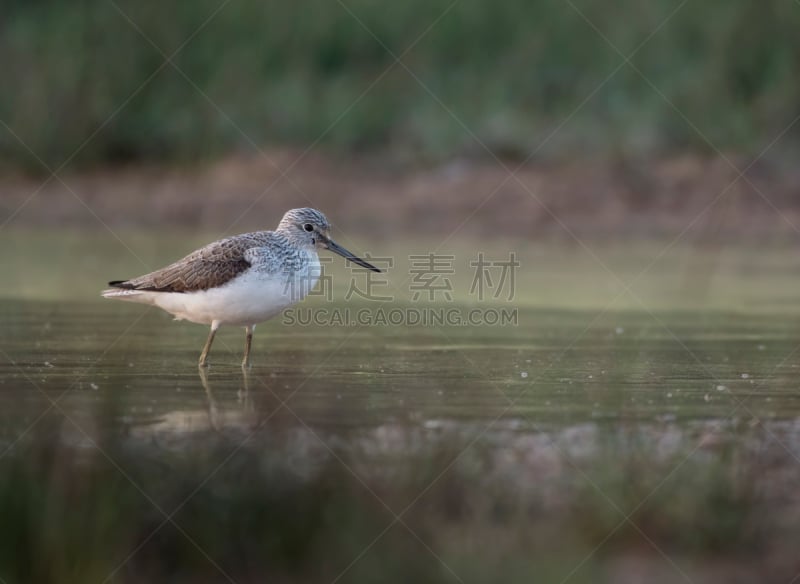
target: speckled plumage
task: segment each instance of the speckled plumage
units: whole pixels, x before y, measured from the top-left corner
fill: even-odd
[[[212,243],[163,268],[130,280],[109,282],[110,285],[121,289],[146,291],[183,293],[201,291],[221,286],[251,269],[264,274],[276,275],[292,273],[304,268],[308,262],[307,256],[294,246],[286,235],[278,231],[261,231],[229,237]]]
[[[329,236],[330,224],[321,212],[308,208],[288,210],[275,231],[263,231],[243,234],[216,241],[163,268],[135,278],[108,282],[113,288],[102,292],[103,297],[154,305],[174,315],[176,319],[211,325],[211,330],[199,363],[204,366],[216,330],[221,325],[237,325],[246,327],[247,339],[243,364],[247,364],[253,331],[257,323],[267,320],[305,297],[318,281],[320,269],[317,248],[329,249],[351,261],[375,271],[380,271],[335,243]]]

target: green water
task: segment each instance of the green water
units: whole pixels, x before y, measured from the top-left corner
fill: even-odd
[[[195,366],[207,330],[151,309],[78,294],[75,300],[57,300],[57,289],[39,281],[36,301],[9,294],[0,303],[0,573],[3,582],[254,582],[269,579],[316,582],[423,581],[528,581],[535,573],[545,582],[633,582],[638,572],[654,582],[724,581],[729,571],[785,584],[800,570],[794,552],[800,508],[800,395],[796,384],[800,355],[800,313],[773,300],[791,295],[780,263],[760,273],[761,287],[742,285],[755,295],[720,294],[720,307],[680,305],[644,309],[629,302],[605,309],[580,300],[549,308],[521,298],[515,326],[287,326],[278,318],[257,328],[250,370],[240,369],[244,331],[224,328],[217,337],[207,373]],[[375,303],[338,303],[337,308],[376,310]],[[473,307],[455,301],[448,308],[466,311]],[[765,569],[764,554],[777,559]]]
[[[90,304],[8,301],[2,303],[3,361],[0,372],[3,436],[11,440],[55,400],[65,416],[100,417],[101,423],[142,434],[214,430],[209,408],[224,419],[224,426],[245,428],[264,420],[291,419],[326,432],[392,423],[422,426],[444,422],[501,426],[513,420],[524,426],[553,428],[583,423],[670,420],[678,422],[735,418],[792,419],[800,413],[800,395],[796,390],[800,318],[684,313],[655,314],[615,312],[520,310],[517,325],[472,327],[322,326],[283,326],[279,319],[258,328],[253,353],[253,367],[246,373],[239,368],[244,333],[223,328],[212,353],[212,366],[203,378],[195,363],[207,331],[203,326],[174,322],[158,310],[105,301]],[[103,419],[111,404],[117,416]]]

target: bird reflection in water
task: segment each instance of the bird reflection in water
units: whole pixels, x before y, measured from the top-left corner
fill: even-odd
[[[247,368],[241,368],[243,384],[238,393],[239,408],[221,408],[211,386],[207,368],[198,368],[199,377],[206,394],[208,404],[208,420],[211,427],[218,432],[230,429],[239,429],[254,430],[260,425],[259,416],[255,408],[250,391],[250,374]]]

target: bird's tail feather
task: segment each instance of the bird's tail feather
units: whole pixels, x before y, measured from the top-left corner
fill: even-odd
[[[128,299],[133,300],[133,299],[142,295],[143,291],[136,290],[132,289],[126,289],[114,288],[112,289],[107,289],[102,291],[101,294],[104,298],[115,298],[124,300]]]

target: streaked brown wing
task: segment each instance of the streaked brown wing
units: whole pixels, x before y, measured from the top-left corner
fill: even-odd
[[[249,268],[251,264],[244,257],[245,251],[259,244],[256,236],[242,235],[221,240],[210,244],[190,254],[184,258],[159,270],[130,280],[109,282],[110,286],[125,289],[181,293],[205,290],[225,284]]]

